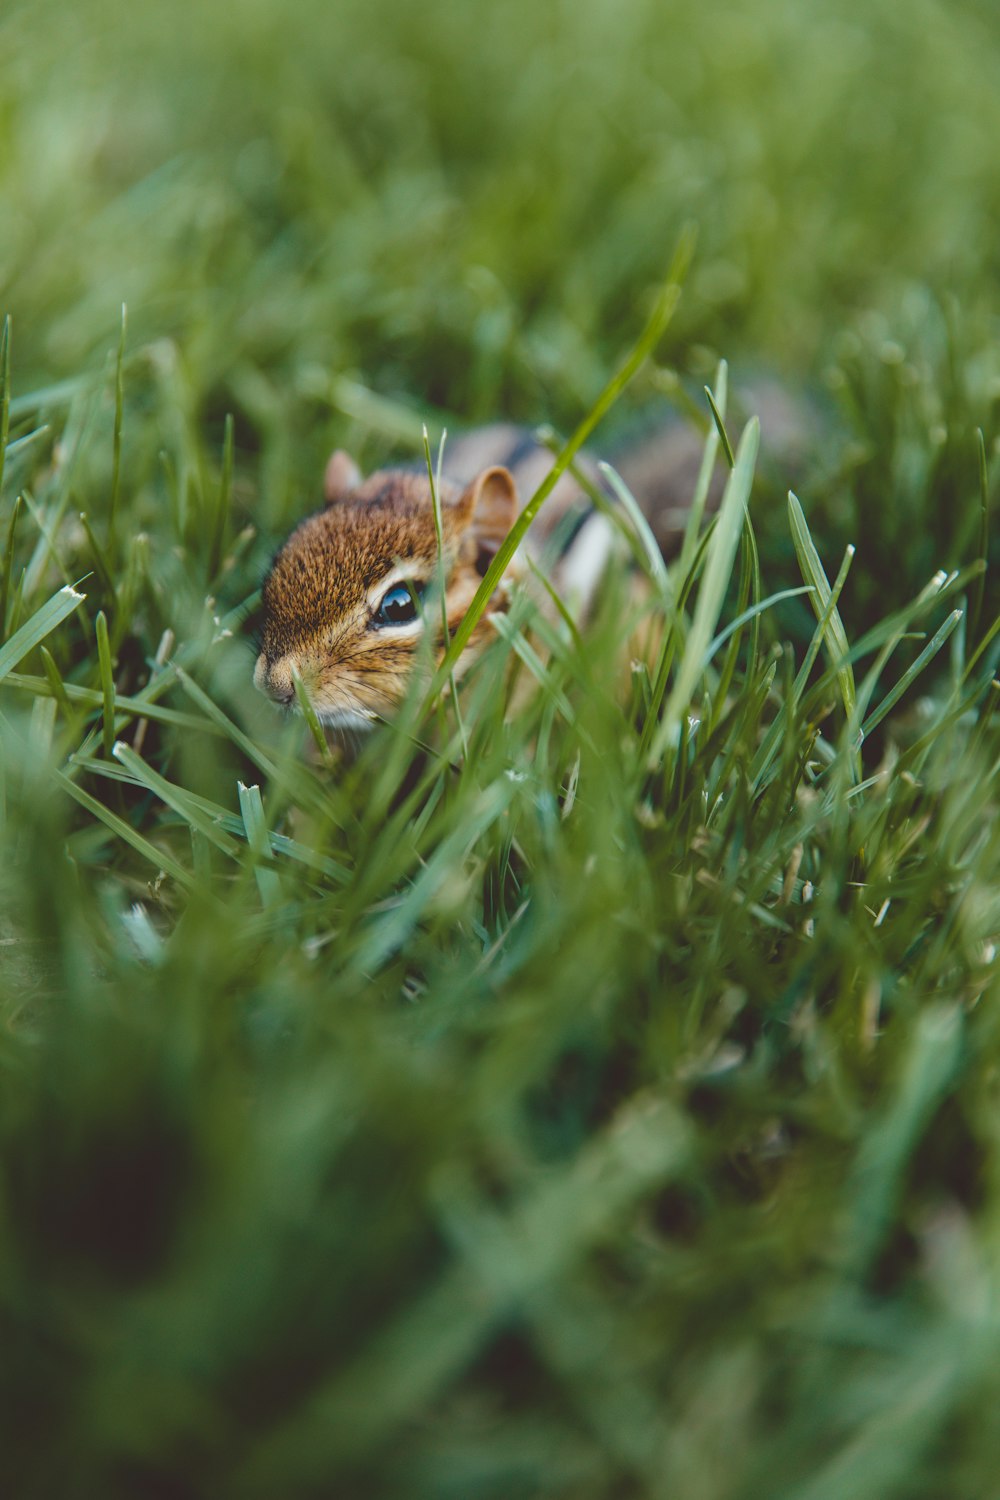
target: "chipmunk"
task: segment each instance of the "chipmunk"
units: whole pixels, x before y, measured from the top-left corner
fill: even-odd
[[[331,456],[324,475],[325,508],[303,519],[279,550],[262,587],[263,627],[254,685],[281,706],[294,703],[296,675],[300,678],[321,722],[337,731],[360,731],[393,711],[403,699],[426,630],[435,631],[438,660],[444,647],[440,607],[422,608],[443,563],[448,634],[456,629],[521,507],[553,466],[553,455],[523,428],[497,423],[462,436],[445,448],[448,475],[440,483],[441,559],[428,474],[392,467],[363,478],[355,462],[340,449]],[[560,595],[581,614],[585,614],[616,542],[615,529],[570,474],[562,475],[522,543],[524,554],[538,561]],[[702,438],[690,429],[673,423],[624,454],[617,467],[644,510],[662,549],[668,555],[681,532],[701,457]],[[491,617],[507,608],[510,588],[524,572],[524,561],[516,555],[457,663],[456,677],[491,635]],[[592,459],[582,458],[579,465],[591,483],[603,483]],[[722,478],[716,474],[709,504],[718,499]],[[780,413],[780,392],[768,398]]]
[[[300,523],[277,554],[262,588],[263,628],[254,684],[280,705],[292,705],[298,674],[322,723],[336,730],[358,731],[390,713],[403,698],[426,629],[442,634],[441,609],[421,607],[441,567],[430,480],[428,474],[388,468],[363,479],[353,459],[339,449],[327,463],[324,484],[326,506]],[[500,423],[460,438],[445,451],[451,477],[442,477],[439,493],[446,614],[449,635],[456,629],[521,508],[553,465],[553,455],[520,429]],[[561,477],[525,540],[525,553],[547,563],[556,588],[579,609],[585,610],[614,543],[614,528],[591,504],[578,483],[566,474]],[[456,669],[457,677],[491,634],[490,617],[507,608],[510,587],[524,571],[516,556],[474,631]],[[554,562],[548,556],[560,531],[563,535]]]

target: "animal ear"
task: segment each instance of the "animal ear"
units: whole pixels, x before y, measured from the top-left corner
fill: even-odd
[[[470,526],[482,572],[486,570],[514,522],[520,508],[516,485],[511,473],[505,468],[497,466],[482,471],[460,496],[455,508],[464,525]]]
[[[362,476],[356,463],[344,450],[338,449],[332,454],[327,463],[324,476],[324,491],[326,503],[331,504],[337,503],[362,483]]]

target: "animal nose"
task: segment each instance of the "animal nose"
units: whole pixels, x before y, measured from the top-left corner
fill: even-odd
[[[290,665],[283,659],[271,663],[262,652],[256,664],[254,675],[255,686],[273,701],[286,706],[294,700],[294,688]]]

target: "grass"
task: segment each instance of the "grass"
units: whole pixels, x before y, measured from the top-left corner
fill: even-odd
[[[991,537],[999,384],[994,242],[997,25],[985,5],[756,4],[726,23],[647,0],[558,8],[270,4],[135,7],[42,0],[0,20],[4,325],[0,375],[0,1477],[16,1496],[748,1497],[978,1500],[996,1489],[998,930],[1000,926],[997,689],[1000,619]],[[673,408],[691,412],[729,486],[715,521],[700,512],[667,570],[627,495],[614,509],[622,550],[585,627],[522,601],[458,692],[415,697],[348,758],[324,766],[303,717],[283,719],[250,688],[254,600],[271,548],[314,502],[329,449],[423,461],[445,425],[503,416],[552,424],[610,457]],[[787,457],[752,407],[758,371],[806,388],[816,417],[804,457]],[[669,327],[658,299],[684,223],[700,232]]]

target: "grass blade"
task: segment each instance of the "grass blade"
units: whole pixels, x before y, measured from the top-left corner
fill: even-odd
[[[109,561],[99,543],[86,513],[80,511],[79,519],[88,541],[94,563],[94,570],[111,608],[116,614],[118,602],[116,590]]]
[[[57,782],[68,795],[146,859],[157,869],[163,871],[169,875],[188,891],[195,889],[198,884],[194,877],[170,856],[154,846],[125,821],[80,787],[67,775],[57,768],[52,768],[52,774]]]
[[[0,494],[2,494],[3,479],[9,429],[10,399],[10,364],[11,322],[8,313],[4,319],[2,334],[0,334]]]
[[[812,604],[818,620],[822,618],[830,603],[832,590],[809,530],[801,505],[794,493],[788,492],[788,506],[791,531],[798,561],[805,581],[814,589]],[[849,652],[847,638],[839,612],[834,607],[830,612],[825,625],[825,643],[831,662],[842,662]],[[856,696],[853,671],[848,663],[836,670],[847,717],[853,712]]]
[[[949,638],[963,617],[962,609],[954,609],[926,646],[899,680],[864,722],[861,733],[866,737],[884,719]]]
[[[271,855],[293,860],[341,885],[349,883],[352,874],[344,865],[288,836],[268,831]],[[73,768],[101,778],[148,789],[148,783],[116,760],[106,761],[77,752],[72,759]],[[189,803],[200,810],[219,828],[241,839],[246,839],[246,827],[242,816],[229,812],[210,800],[192,792],[186,792]],[[200,831],[191,826],[193,848],[208,848],[208,842]]]
[[[267,860],[271,857],[271,844],[264,813],[260,789],[257,785],[248,786],[238,781],[238,793],[242,817],[249,846],[255,857],[254,872],[262,903],[265,907],[274,906],[281,898],[281,882],[277,872],[263,867],[256,861]]]
[[[566,721],[572,724],[576,722],[576,716],[571,704],[556,683],[552,674],[520,630],[502,613],[497,613],[494,622],[497,632],[511,647],[560,712]]]
[[[811,593],[812,589],[808,584],[782,590],[772,594],[741,612],[735,619],[713,638],[707,649],[706,662],[710,662],[722,645],[738,630],[752,620],[757,619],[770,608],[787,599]]]
[[[195,828],[224,853],[235,858],[239,856],[239,845],[219,827],[215,819],[203,811],[186,791],[162,777],[128,746],[118,740],[113,747],[113,757],[140,782],[191,826]]]
[[[46,677],[52,696],[67,718],[71,717],[72,709],[65,685],[57,667],[54,659],[46,646],[42,645],[39,649]],[[7,685],[11,685],[9,676]]]
[[[672,613],[676,609],[673,587],[658,543],[637,502],[619,475],[609,464],[601,462],[598,467],[613,490],[627,516],[640,544],[643,563],[650,577],[656,586],[665,609]]]
[[[440,494],[441,486],[441,474],[446,431],[442,431],[439,443],[436,471],[432,460],[426,423],[423,429],[423,448],[431,493],[437,555],[437,590],[440,603],[442,638],[446,656],[450,640],[448,617],[443,531]],[[449,698],[453,710],[464,759],[468,758],[468,745],[452,668],[448,672]]]
[[[333,768],[334,762],[332,753],[314,706],[298,672],[293,667],[292,671],[293,685],[296,699],[318,751],[323,764],[328,770]]]
[[[0,572],[0,642],[4,639],[6,632],[8,598],[16,528],[23,505],[22,495],[16,497],[12,510],[7,532],[6,547]]]
[[[62,588],[26,621],[0,649],[0,683],[10,673],[17,664],[75,610],[86,596],[67,585]]]
[[[683,579],[689,572],[697,547],[712,477],[717,458],[720,439],[718,422],[709,424],[700,468],[687,520],[677,568],[678,577]],[[724,420],[728,399],[728,366],[726,360],[720,360],[716,375],[713,410]]]
[[[969,646],[973,645],[978,632],[984,594],[986,569],[988,564],[989,538],[989,484],[985,440],[982,428],[976,428],[980,509],[980,520],[977,557],[983,561],[983,568],[974,581],[970,595],[969,618]]]
[[[694,232],[688,229],[681,237],[667,281],[639,338],[617,373],[608,383],[591,410],[577,428],[558,456],[551,470],[523,510],[495,556],[465,616],[457,628],[432,685],[431,697],[436,695],[461,655],[498,584],[538,511],[585,442],[657,345],[670,322],[679,300],[683,281],[693,252]]]
[[[226,523],[228,516],[234,461],[234,423],[232,413],[227,413],[224,426],[223,459],[219,487],[212,524],[211,543],[209,554],[209,577],[214,578],[218,572],[222,557]]]
[[[676,742],[681,720],[705,667],[708,650],[720,616],[738,544],[745,523],[759,445],[761,427],[755,416],[748,423],[740,440],[734,467],[730,473],[709,547],[691,628],[648,760],[650,769],[659,763],[667,747]]]
[[[763,739],[754,758],[751,775],[755,787],[760,788],[762,778],[767,770],[775,750],[786,730],[789,717],[797,711],[813,665],[826,638],[829,622],[835,610],[855,553],[854,547],[848,544],[837,577],[819,617],[803,662],[796,676],[791,693],[785,700]],[[835,672],[843,665],[838,658],[831,669]],[[816,687],[821,691],[825,677]]]
[[[721,441],[725,458],[730,471],[735,467],[735,459],[733,451],[725,426],[724,421],[710,387],[706,384],[704,391],[709,403],[713,419]]]
[[[112,659],[106,617],[102,610],[96,616],[95,627],[98,650],[98,658],[102,697],[102,736],[105,757],[110,759],[115,741],[114,711],[115,703],[115,690]]]
[[[113,462],[108,521],[108,549],[112,560],[117,556],[116,533],[116,523],[120,484],[120,470],[124,399],[124,382],[123,373],[127,326],[127,306],[123,301],[121,311],[120,335],[117,354],[115,388],[115,414],[113,436]]]

